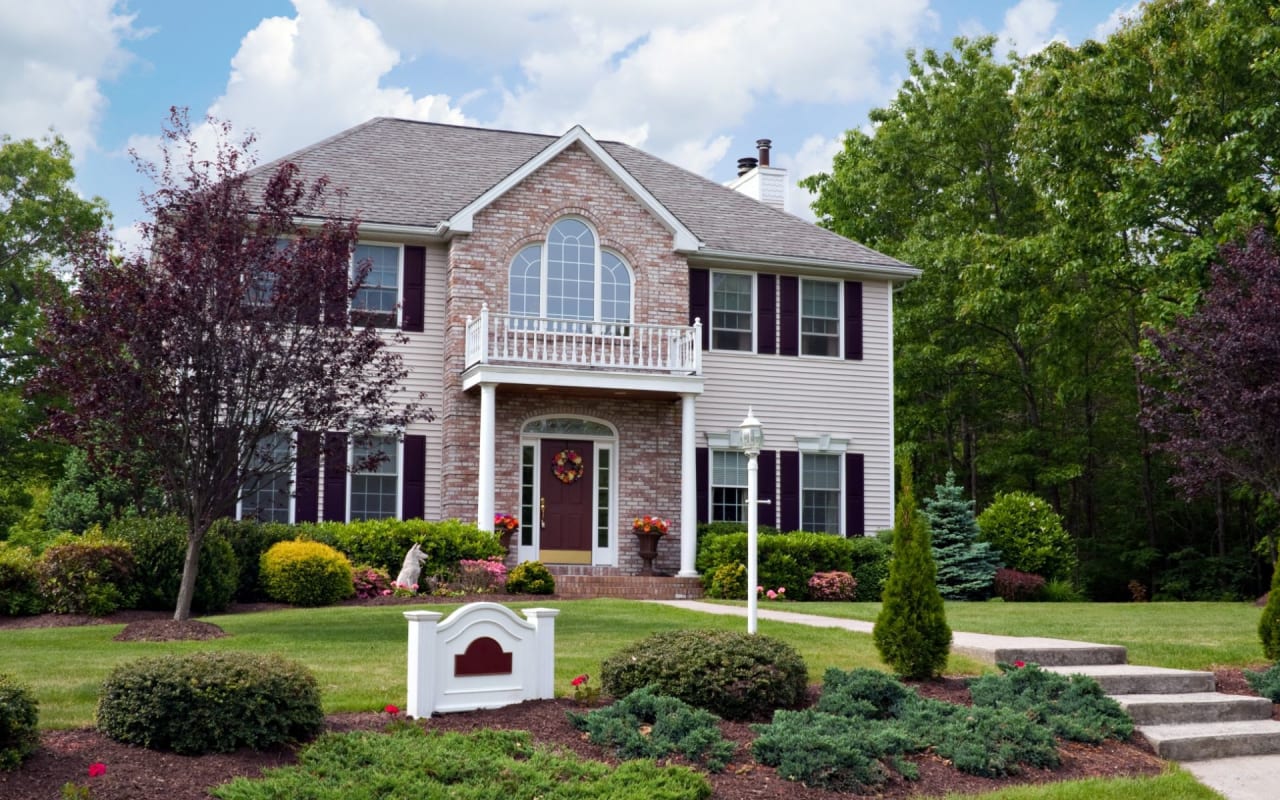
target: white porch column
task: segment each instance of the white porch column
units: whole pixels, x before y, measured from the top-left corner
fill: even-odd
[[[477,526],[480,530],[493,531],[494,525],[496,452],[495,425],[495,395],[496,385],[492,383],[480,383],[481,401],[477,509]]]
[[[696,394],[681,394],[681,564],[677,577],[698,577],[695,566],[697,543],[697,513],[696,502],[697,496],[696,473],[695,406]]]

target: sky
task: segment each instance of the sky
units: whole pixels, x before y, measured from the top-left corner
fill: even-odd
[[[59,133],[73,147],[79,192],[107,199],[120,240],[130,245],[132,225],[142,213],[138,197],[146,187],[128,153],[154,158],[170,106],[186,107],[196,121],[210,114],[256,136],[258,161],[269,161],[379,115],[558,135],[581,123],[595,138],[625,141],[721,183],[733,179],[738,157],[755,155],[757,138],[773,139],[772,164],[789,170],[788,211],[812,219],[808,196],[794,181],[828,168],[846,130],[867,127],[868,110],[888,104],[905,78],[907,50],[948,49],[956,36],[999,35],[999,52],[1033,53],[1055,39],[1077,44],[1089,38],[1104,38],[1137,10],[1132,0],[522,0],[0,0],[0,133],[16,139]]]

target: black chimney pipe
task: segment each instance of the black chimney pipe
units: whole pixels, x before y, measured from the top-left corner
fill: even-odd
[[[766,167],[770,166],[769,153],[771,146],[771,139],[758,139],[756,143],[758,150],[758,163],[760,167]]]

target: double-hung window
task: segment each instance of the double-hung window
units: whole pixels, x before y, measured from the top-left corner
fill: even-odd
[[[800,283],[801,305],[800,323],[801,355],[840,357],[840,283],[832,281],[803,279]]]
[[[528,246],[520,250],[512,260],[509,269],[508,293],[510,314],[517,316],[573,321],[569,323],[553,323],[552,330],[577,331],[589,328],[575,323],[601,323],[594,329],[609,336],[625,332],[625,326],[609,323],[629,323],[632,316],[632,277],[630,269],[620,256],[600,247],[595,231],[582,220],[570,217],[558,220],[549,230],[545,242]]]
[[[350,493],[349,514],[351,521],[391,518],[397,518],[399,506],[400,469],[397,440],[393,437],[380,436],[356,441],[352,447],[352,472],[350,478]],[[377,463],[369,464],[372,456],[378,456]]]
[[[747,457],[743,452],[728,450],[711,450],[711,521],[746,522],[748,484],[747,471]]]
[[[711,347],[715,350],[753,351],[753,276],[749,274],[713,272],[711,276]]]
[[[256,519],[262,521],[287,523],[291,522],[291,485],[292,481],[291,436],[281,433],[264,438],[251,458],[251,465],[242,485],[239,515],[241,519]]]
[[[352,270],[353,279],[357,270],[367,263],[369,267],[364,282],[352,301],[353,321],[378,327],[396,327],[401,271],[401,247],[397,245],[379,245],[362,243],[356,245],[353,255]]]
[[[805,531],[833,533],[841,533],[840,519],[842,478],[841,473],[841,456],[837,454],[805,452],[801,454],[801,529]]]

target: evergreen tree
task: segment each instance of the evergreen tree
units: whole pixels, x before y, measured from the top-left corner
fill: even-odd
[[[904,465],[902,471],[902,490],[897,509],[892,561],[883,594],[883,604],[873,630],[873,640],[882,658],[897,674],[910,679],[922,679],[936,677],[946,665],[952,636],[946,621],[942,597],[935,582],[936,571],[927,520],[917,515],[909,465]]]
[[[1274,661],[1280,660],[1280,560],[1275,565],[1272,578],[1271,588],[1266,606],[1262,614],[1259,625],[1259,633],[1265,657],[1269,660]]]
[[[977,541],[979,530],[975,518],[973,501],[964,499],[962,486],[956,486],[954,472],[948,471],[945,484],[935,485],[935,497],[925,499],[924,513],[928,520],[931,530],[933,555],[937,570],[937,586],[943,598],[952,600],[983,599],[990,595],[995,573],[1000,565],[999,555],[993,552],[989,543]]]

